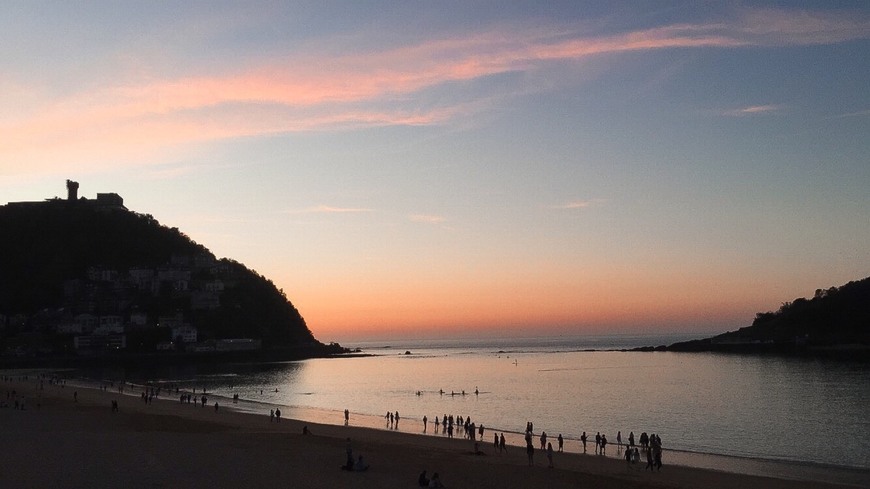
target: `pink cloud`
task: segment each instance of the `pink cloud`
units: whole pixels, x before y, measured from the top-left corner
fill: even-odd
[[[753,44],[770,45],[801,45],[830,44],[860,39],[867,39],[870,34],[870,18],[864,13],[847,11],[829,12],[802,10],[758,9],[745,9],[740,12],[740,16],[736,34],[744,37]]]
[[[438,224],[446,222],[446,218],[441,216],[433,215],[415,214],[408,217],[413,222],[425,223],[432,224]]]
[[[590,207],[594,203],[591,201],[579,200],[577,201],[572,201],[565,204],[554,206],[555,209],[581,209]]]
[[[735,117],[747,116],[765,114],[775,112],[781,110],[781,107],[777,105],[758,105],[754,106],[751,106],[730,110],[723,112],[723,115]]]
[[[279,58],[254,69],[208,76],[195,74],[174,79],[155,79],[136,84],[111,86],[37,106],[30,102],[27,111],[0,119],[0,154],[3,160],[22,159],[53,160],[83,155],[151,152],[158,148],[198,141],[287,132],[346,129],[365,126],[444,124],[486,106],[475,101],[447,102],[421,110],[418,95],[424,90],[450,82],[469,81],[496,74],[517,71],[544,70],[550,62],[572,62],[594,56],[636,51],[708,47],[729,48],[754,45],[831,43],[870,37],[870,22],[866,16],[769,9],[740,11],[734,23],[681,24],[591,38],[565,29],[526,29],[514,26],[456,38],[434,40],[377,52],[332,56],[326,54]],[[775,111],[776,105],[741,108],[728,115],[747,115]]]
[[[324,213],[331,214],[336,213],[342,214],[345,213],[366,213],[373,212],[373,209],[365,208],[355,208],[339,207],[324,205],[320,205],[307,209],[292,211],[287,212],[293,214]]]

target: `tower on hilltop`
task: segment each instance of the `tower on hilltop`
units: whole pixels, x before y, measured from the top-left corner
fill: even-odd
[[[73,202],[77,200],[77,192],[79,187],[79,183],[71,180],[67,179],[66,184],[68,192],[68,196],[67,201]]]

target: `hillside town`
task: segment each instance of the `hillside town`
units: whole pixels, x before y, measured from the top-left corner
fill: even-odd
[[[43,354],[74,353],[79,355],[98,354],[119,350],[148,351],[180,351],[193,352],[255,350],[262,348],[261,340],[252,338],[218,338],[213,334],[204,334],[200,326],[221,307],[221,296],[236,286],[239,280],[238,269],[231,260],[219,260],[201,246],[202,251],[190,254],[173,253],[168,261],[157,266],[138,266],[121,269],[90,265],[81,273],[60,283],[53,283],[51,288],[62,287],[51,301],[51,306],[26,313],[15,310],[0,310],[0,337],[6,340],[0,355],[16,357]],[[12,202],[2,207],[16,212],[43,209],[58,209],[62,212],[78,209],[89,209],[101,215],[114,213],[133,214],[124,206],[123,199],[115,193],[100,193],[95,200],[78,196],[79,183],[66,180],[67,197],[28,202]],[[149,215],[135,215],[156,227],[160,226]],[[16,287],[16,283],[6,283],[7,291]],[[180,235],[177,229],[173,228],[167,232]],[[48,230],[42,230],[43,235],[52,235]]]
[[[128,335],[149,330],[166,339],[155,344],[157,350],[212,351],[226,351],[259,349],[261,344],[259,339],[209,339],[201,342],[197,328],[190,323],[190,317],[198,312],[219,309],[221,293],[234,286],[232,269],[227,262],[216,260],[212,255],[203,254],[194,256],[173,256],[170,262],[157,268],[136,267],[124,271],[90,266],[85,277],[63,282],[63,303],[57,307],[44,309],[33,315],[18,314],[7,316],[0,314],[0,328],[40,334],[53,333],[64,340],[62,347],[68,347],[80,354],[128,348]],[[178,308],[169,314],[156,312],[164,304],[174,304]],[[19,346],[17,351],[7,351],[6,354],[22,355],[27,353]]]

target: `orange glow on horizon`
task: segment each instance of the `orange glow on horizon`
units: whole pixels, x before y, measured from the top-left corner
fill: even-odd
[[[733,324],[737,327],[751,324],[755,312],[765,309],[758,298],[747,294],[741,297],[723,298],[714,293],[722,284],[689,287],[679,282],[652,287],[649,283],[634,283],[627,277],[599,283],[568,283],[556,276],[550,281],[536,280],[536,286],[525,279],[508,282],[467,283],[463,285],[429,284],[408,284],[389,286],[376,284],[353,290],[308,290],[291,298],[318,339],[329,342],[330,338],[477,336],[486,335],[635,333],[645,331],[697,331],[710,324]],[[648,295],[648,290],[657,290],[657,295]],[[741,303],[747,312],[739,314]]]

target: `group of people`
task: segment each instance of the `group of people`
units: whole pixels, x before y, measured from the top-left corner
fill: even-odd
[[[368,470],[369,466],[368,464],[364,462],[362,455],[358,455],[357,459],[354,460],[353,452],[350,438],[346,438],[346,460],[345,464],[341,466],[342,470],[361,472]]]
[[[470,416],[464,417],[458,414],[457,416],[444,414],[440,421],[437,415],[434,421],[436,435],[440,431],[449,438],[453,438],[455,429],[462,430],[462,436],[472,441],[483,440],[485,431],[483,423],[478,426],[475,422],[472,422]],[[426,432],[426,425],[428,420],[424,415],[424,432]]]
[[[270,422],[274,421],[276,422],[280,422],[281,420],[281,413],[280,408],[278,408],[270,410]]]
[[[418,486],[422,488],[443,488],[439,475],[436,471],[430,479],[427,475],[427,471],[424,469],[418,478]]]
[[[400,420],[399,412],[395,410],[395,413],[388,411],[385,416],[385,420],[386,418],[390,429],[398,429],[399,420]]]

